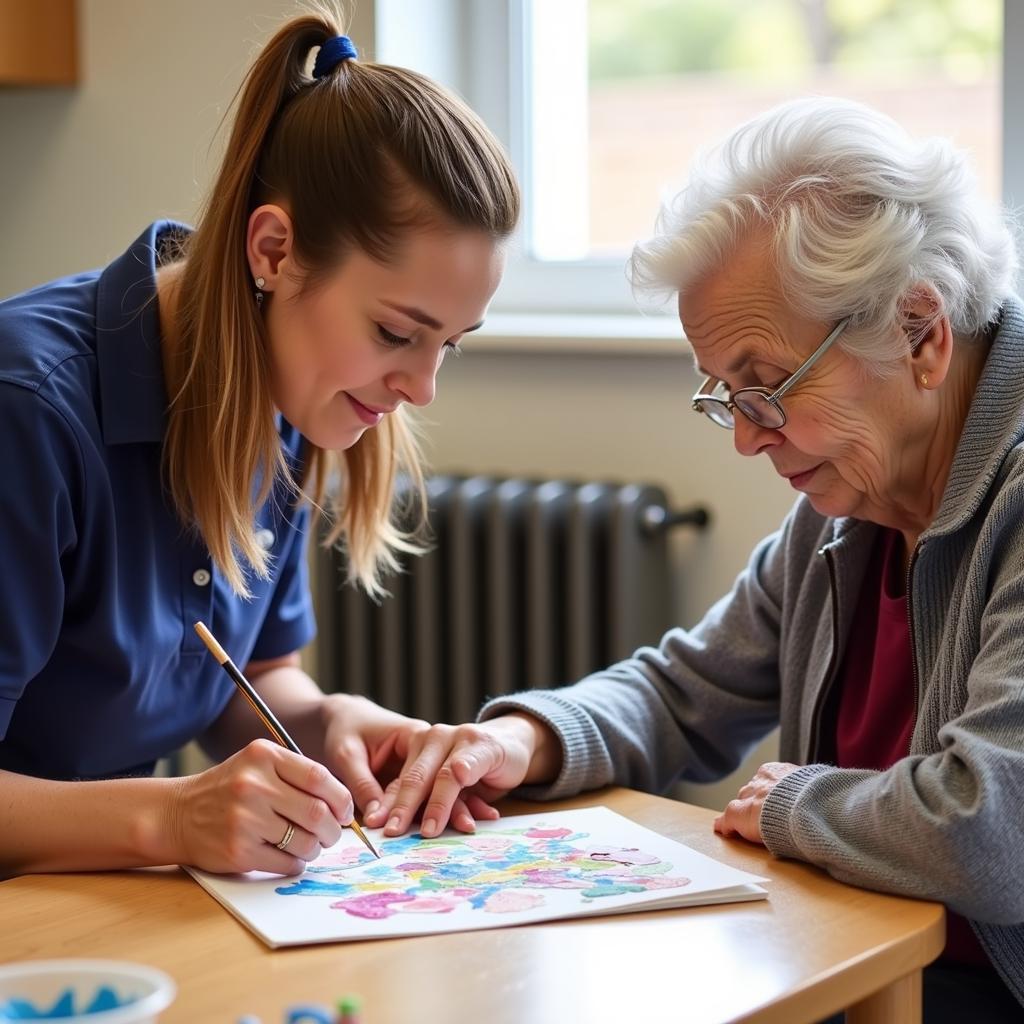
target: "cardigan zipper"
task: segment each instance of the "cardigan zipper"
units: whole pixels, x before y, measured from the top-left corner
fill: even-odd
[[[908,629],[910,643],[913,680],[913,726],[911,732],[911,746],[913,730],[916,726],[919,710],[919,677],[912,611],[912,583],[914,567],[924,544],[916,544],[908,564],[906,584]],[[910,751],[908,746],[908,756]]]
[[[829,662],[818,695],[812,718],[812,724],[807,763],[815,763],[820,743],[820,728],[827,696],[834,682],[838,658],[839,621],[838,590],[833,554],[829,547],[824,547],[819,550],[819,554],[824,556],[828,567],[832,610],[832,642]]]

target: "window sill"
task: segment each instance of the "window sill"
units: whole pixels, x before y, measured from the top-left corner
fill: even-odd
[[[584,315],[544,313],[528,314],[496,313],[488,316],[482,329],[465,339],[467,352],[550,354],[579,353],[595,355],[630,355],[689,356],[691,350],[684,337],[678,320],[669,316],[615,315]]]

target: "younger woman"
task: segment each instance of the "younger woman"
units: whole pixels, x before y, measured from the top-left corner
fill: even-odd
[[[482,123],[454,97],[413,71],[363,63],[332,18],[316,15],[291,20],[268,42],[245,80],[224,161],[196,231],[157,221],[105,269],[65,278],[0,303],[0,432],[4,436],[0,595],[0,874],[188,863],[213,871],[295,871],[338,837],[355,810],[372,811],[382,794],[373,772],[421,726],[358,698],[323,694],[299,666],[298,651],[315,632],[305,566],[311,500],[318,509],[330,484],[341,484],[333,534],[346,545],[352,576],[373,594],[381,572],[408,543],[390,519],[396,472],[421,480],[417,452],[403,407],[429,404],[444,354],[480,324],[502,272],[502,244],[518,219],[518,191],[506,157]],[[192,629],[202,619],[267,700],[308,758],[276,746]],[[150,778],[155,761],[195,737],[221,763],[183,780]],[[486,806],[471,801],[455,808],[466,828]]]

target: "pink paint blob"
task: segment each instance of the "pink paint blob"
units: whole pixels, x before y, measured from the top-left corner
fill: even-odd
[[[568,877],[561,871],[557,869],[528,869],[522,873],[523,884],[533,887],[541,887],[565,889],[578,889],[587,888],[593,883],[584,879]]]
[[[331,904],[331,908],[342,910],[353,916],[368,920],[379,920],[388,918],[397,913],[397,909],[393,909],[391,905],[405,903],[415,900],[413,896],[400,892],[375,892],[347,898]]]
[[[487,899],[482,907],[486,913],[509,913],[525,911],[544,904],[545,900],[543,896],[539,894],[513,890],[505,890],[494,894]]]
[[[683,877],[651,876],[634,876],[632,881],[638,884],[642,884],[647,890],[675,888],[684,887],[690,884],[691,879]]]
[[[448,913],[455,909],[463,900],[449,897],[429,896],[415,898],[398,906],[397,911],[404,913]]]
[[[332,850],[322,853],[316,863],[317,868],[344,868],[356,866],[362,863],[368,863],[373,860],[372,856],[360,848],[352,847],[346,847],[336,850]]]

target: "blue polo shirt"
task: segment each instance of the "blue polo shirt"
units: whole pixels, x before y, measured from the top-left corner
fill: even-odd
[[[282,482],[257,514],[258,539],[273,555],[270,581],[251,580],[252,600],[241,600],[230,591],[195,531],[183,528],[167,498],[160,471],[166,400],[154,277],[168,247],[187,227],[158,221],[106,269],[64,278],[0,303],[0,769],[57,780],[151,773],[155,761],[198,735],[220,715],[235,689],[193,630],[195,620],[205,621],[237,664],[289,654],[312,639],[314,628],[305,559],[308,507],[298,508]],[[295,429],[281,421],[282,444],[292,470],[299,473],[303,440]]]

